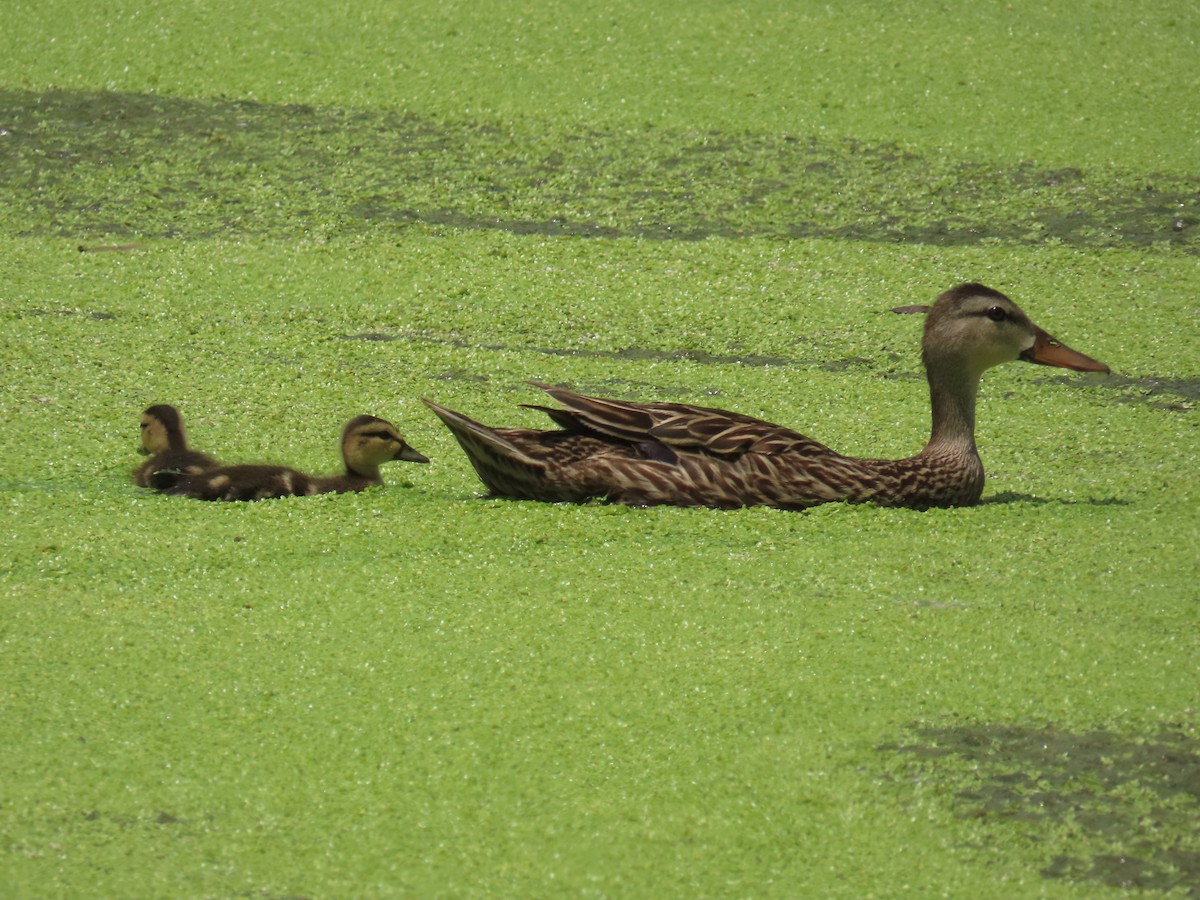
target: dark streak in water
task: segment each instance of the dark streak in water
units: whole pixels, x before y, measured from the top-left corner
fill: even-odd
[[[1191,725],[1168,726],[1156,734],[1128,736],[1105,731],[1077,733],[1050,727],[986,725],[914,726],[911,739],[879,748],[903,756],[915,783],[930,781],[951,791],[958,816],[1021,834],[1025,846],[1036,847],[1052,832],[1072,835],[1040,870],[1043,877],[1097,883],[1117,888],[1180,892],[1200,897],[1200,767],[1200,743]]]
[[[365,332],[358,334],[340,336],[344,340],[383,342],[402,340],[459,348],[509,353],[522,352],[552,356],[639,361],[686,361],[702,365],[734,365],[758,367],[820,368],[825,371],[869,370],[875,367],[875,361],[860,357],[837,359],[791,358],[751,354],[714,354],[703,351],[682,349],[672,350],[632,347],[614,350],[506,345],[492,342],[473,342],[459,338],[443,338],[428,334],[393,334],[381,332]],[[1114,374],[1103,376],[1058,375],[1046,377],[1034,377],[1036,381],[1080,389],[1103,389],[1121,403],[1142,403],[1169,411],[1188,412],[1200,397],[1200,379],[1169,379],[1152,376],[1138,377]],[[918,371],[906,372],[882,371],[874,374],[884,379],[923,380],[923,375]]]
[[[898,146],[792,135],[669,130],[546,130],[541,124],[440,120],[387,110],[351,110],[99,92],[36,92],[0,90],[0,170],[4,171],[8,203],[0,213],[0,228],[18,234],[195,238],[253,235],[333,237],[424,226],[571,237],[673,240],[761,236],[963,245],[992,240],[1023,244],[1054,242],[1094,248],[1167,244],[1200,254],[1200,181],[1195,176],[992,165],[916,154]]]

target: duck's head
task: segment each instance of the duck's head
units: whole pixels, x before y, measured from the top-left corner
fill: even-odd
[[[383,419],[368,415],[363,415],[350,420],[344,428],[342,439],[342,451],[348,470],[366,474],[376,472],[381,464],[395,460],[423,463],[430,462],[427,457],[410,447],[393,424]]]
[[[1088,372],[1110,372],[1108,366],[1068,347],[1034,324],[1017,304],[1000,292],[978,283],[966,283],[953,288],[940,295],[928,312],[922,344],[922,356],[930,373],[956,370],[976,379],[987,369],[1003,363],[1018,360]],[[922,311],[919,306],[903,311]]]
[[[178,411],[171,405],[161,404],[151,406],[144,410],[140,418],[141,454],[148,455],[163,453],[169,450],[180,450],[186,448],[186,437],[181,417]]]

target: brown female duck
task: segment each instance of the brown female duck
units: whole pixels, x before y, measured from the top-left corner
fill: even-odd
[[[932,431],[928,443],[918,455],[900,460],[862,459],[842,455],[807,437],[779,426],[728,411],[673,403],[636,403],[583,396],[566,389],[536,383],[564,408],[531,407],[546,412],[561,430],[547,431],[488,427],[426,400],[457,438],[483,482],[495,496],[546,501],[582,501],[599,498],[630,505],[668,505],[725,508],[760,505],[794,510],[832,501],[867,502],[913,508],[970,505],[980,500],[985,476],[974,440],[976,394],[984,370],[1016,359],[1088,372],[1109,372],[1107,366],[1065,346],[1035,325],[1015,303],[999,292],[978,283],[968,283],[944,292],[931,307],[907,307],[896,312],[928,312],[921,350],[932,397]]]
[[[150,486],[165,493],[205,500],[245,501],[292,496],[352,492],[383,484],[379,469],[381,464],[395,460],[429,463],[427,458],[409,446],[393,424],[375,416],[363,415],[350,420],[344,428],[340,445],[346,471],[341,475],[325,477],[310,475],[288,467],[269,465],[242,465],[224,466],[193,474],[167,469],[156,471],[150,477]]]
[[[135,469],[132,475],[134,483],[143,487],[150,487],[150,477],[154,472],[165,469],[175,470],[182,474],[195,474],[220,466],[219,462],[203,453],[189,449],[186,434],[181,417],[177,409],[170,405],[161,404],[148,407],[140,416],[141,445],[138,452],[152,457]]]

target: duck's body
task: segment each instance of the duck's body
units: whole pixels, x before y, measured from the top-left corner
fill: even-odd
[[[385,462],[399,460],[427,463],[428,459],[410,447],[394,426],[385,420],[365,415],[351,420],[343,430],[341,447],[345,468],[344,474],[332,476],[314,476],[289,467],[270,465],[237,465],[217,467],[199,473],[189,474],[167,469],[157,471],[150,476],[150,485],[164,493],[212,501],[248,501],[293,496],[353,492],[384,484],[378,467]]]
[[[867,502],[916,508],[970,505],[980,500],[985,475],[974,441],[975,398],[980,375],[991,366],[1016,359],[1086,371],[1108,371],[1106,366],[1063,345],[1035,326],[1009,298],[980,284],[965,284],[944,293],[929,311],[922,347],[931,392],[933,424],[930,440],[918,455],[896,461],[847,457],[799,433],[737,413],[675,403],[644,404],[587,397],[566,389],[539,384],[562,408],[541,407],[561,429],[552,431],[488,427],[426,400],[455,435],[483,481],[495,496],[546,501],[583,501],[600,498],[631,505],[668,505],[731,508],[758,505],[797,509],[832,501]]]
[[[537,384],[566,408],[546,410],[563,428],[560,432],[488,427],[448,409],[430,404],[459,440],[483,482],[495,496],[532,500],[582,502],[597,498],[635,506],[665,505],[728,508],[760,505],[796,510],[831,501],[867,502],[873,500],[887,505],[944,506],[974,504],[982,490],[984,474],[977,454],[920,455],[902,460],[871,460],[844,456],[792,430],[722,410],[679,404],[637,404],[585,396],[566,389]]]
[[[141,415],[140,422],[141,444],[139,452],[150,455],[149,459],[136,468],[132,474],[133,482],[142,487],[150,487],[150,479],[154,472],[169,469],[190,475],[218,467],[221,463],[206,454],[189,448],[181,416],[174,406],[159,404],[147,408]]]

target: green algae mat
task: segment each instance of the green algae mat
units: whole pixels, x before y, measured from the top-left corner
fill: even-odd
[[[0,421],[0,772],[0,894],[13,897],[1000,897],[1193,896],[1200,892],[1200,605],[1196,482],[1200,255],[1200,16],[1183,5],[1010,3],[946,14],[940,4],[482,4],[93,3],[9,3],[0,71]],[[978,440],[989,480],[979,507],[922,512],[834,504],[799,513],[566,506],[488,500],[453,439],[419,401],[424,395],[492,424],[544,425],[531,378],[614,396],[716,405],[787,424],[847,454],[902,457],[924,443],[930,412],[918,354],[920,319],[890,314],[968,279],[1008,292],[1047,331],[1113,367],[1107,378],[1014,364],[987,373],[980,396]],[[139,411],[161,401],[180,407],[195,446],[223,458],[335,471],[340,425],[359,412],[388,417],[433,464],[385,466],[386,487],[357,494],[210,506],[134,488]]]

